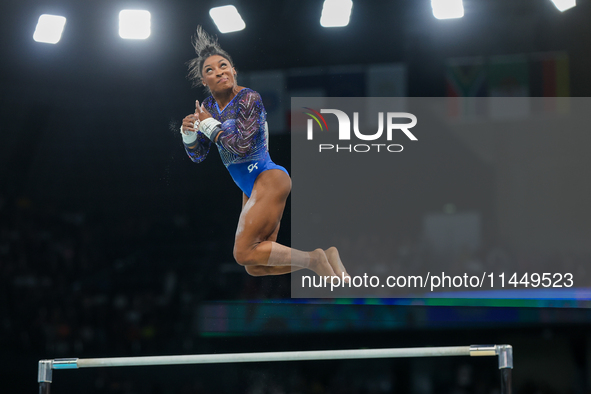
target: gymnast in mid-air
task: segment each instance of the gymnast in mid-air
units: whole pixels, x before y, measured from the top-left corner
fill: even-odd
[[[297,250],[280,244],[276,241],[287,198],[291,190],[291,179],[286,169],[272,162],[268,150],[268,129],[265,110],[260,96],[256,91],[237,85],[236,72],[231,57],[219,45],[217,39],[208,34],[199,26],[193,42],[197,57],[189,62],[189,76],[197,86],[203,85],[212,94],[201,103],[195,102],[195,112],[183,118],[181,130],[184,147],[192,161],[198,163],[205,159],[212,144],[217,147],[224,164],[243,193],[242,208],[237,227],[233,252],[236,262],[244,267],[250,275],[257,276],[284,274],[306,268],[321,276],[337,276],[341,278],[348,276],[335,247],[314,250],[309,252]]]

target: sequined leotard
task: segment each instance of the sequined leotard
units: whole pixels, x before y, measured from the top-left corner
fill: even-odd
[[[266,120],[266,113],[260,95],[251,89],[245,88],[240,90],[225,108],[220,109],[213,96],[208,97],[203,103],[205,109],[217,120],[221,122],[220,126],[222,130],[219,134],[216,144],[223,162],[235,182],[246,195],[250,197],[256,177],[264,171],[272,169],[279,169],[288,174],[286,169],[272,162],[268,152],[268,132]],[[208,154],[212,142],[202,133],[198,132],[196,144],[190,148],[185,143],[185,150],[193,162],[202,162]]]

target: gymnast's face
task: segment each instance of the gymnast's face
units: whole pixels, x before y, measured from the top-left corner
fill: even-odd
[[[234,89],[236,86],[236,72],[227,59],[218,55],[212,55],[203,62],[202,75],[203,84],[209,88],[212,93],[220,93],[225,91]]]

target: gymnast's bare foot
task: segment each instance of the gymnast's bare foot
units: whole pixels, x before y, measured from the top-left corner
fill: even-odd
[[[345,281],[348,283],[350,279],[346,277],[350,276],[349,275],[341,261],[339,253],[336,247],[331,247],[324,251],[329,263],[338,277],[341,278],[345,277]]]
[[[337,276],[331,265],[325,253],[322,249],[317,249],[309,253],[311,258],[309,268],[310,269],[320,276]]]

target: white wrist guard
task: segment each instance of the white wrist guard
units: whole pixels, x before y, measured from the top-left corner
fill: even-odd
[[[222,123],[213,118],[207,118],[200,122],[199,129],[202,133],[206,135],[209,139],[213,141],[221,129],[220,127],[219,127]]]
[[[181,125],[181,129],[180,129],[183,141],[186,145],[191,145],[196,141],[197,137],[197,132],[195,131],[183,131],[182,127]]]

